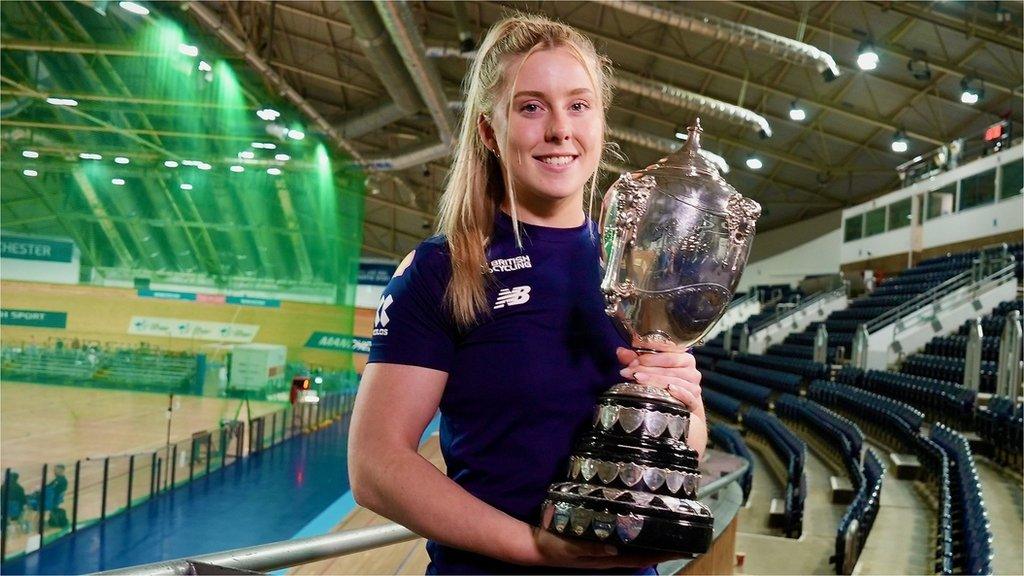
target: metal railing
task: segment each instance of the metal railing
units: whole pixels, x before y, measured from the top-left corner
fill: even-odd
[[[249,547],[113,570],[100,573],[106,575],[167,576],[203,573],[196,570],[197,566],[241,571],[268,572],[382,547],[415,539],[421,536],[400,525],[391,523],[383,525],[352,530],[314,537],[277,542]],[[745,459],[740,467],[712,481],[698,490],[697,498],[702,499],[712,495],[741,478],[750,465]]]
[[[5,468],[3,472],[3,495],[0,499],[0,559],[6,560],[47,545],[57,539],[139,505],[153,497],[193,481],[300,434],[304,434],[352,410],[354,391],[324,394],[318,403],[292,405],[248,419],[224,421],[216,428],[195,432],[190,436],[147,451],[124,454],[94,456],[67,463],[45,463]],[[21,497],[12,496],[15,485],[23,487]],[[173,394],[169,402],[169,414],[173,407]]]
[[[849,285],[847,281],[843,280],[841,285],[833,289],[820,292],[808,298],[802,300],[794,307],[778,310],[771,316],[763,320],[751,328],[751,333],[761,330],[773,324],[784,320],[828,298],[839,295],[848,295]]]

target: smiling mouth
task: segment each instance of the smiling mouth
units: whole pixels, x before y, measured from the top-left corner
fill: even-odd
[[[579,156],[575,155],[554,155],[550,156],[534,157],[541,162],[549,165],[558,166],[566,165],[572,163]]]

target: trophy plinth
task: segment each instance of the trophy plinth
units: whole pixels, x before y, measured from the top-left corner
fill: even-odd
[[[606,297],[606,311],[629,343],[641,354],[684,350],[698,342],[723,315],[737,285],[746,262],[761,206],[740,194],[722,178],[716,166],[700,154],[700,119],[688,131],[688,140],[680,150],[642,170],[622,175],[605,196],[601,218],[604,273],[601,287]],[[612,387],[599,398],[592,430],[578,440],[571,458],[566,482],[552,484],[542,510],[542,527],[550,531],[633,548],[693,555],[705,552],[711,544],[713,515],[696,497],[699,480],[697,453],[686,445],[691,413],[665,389],[625,381]]]

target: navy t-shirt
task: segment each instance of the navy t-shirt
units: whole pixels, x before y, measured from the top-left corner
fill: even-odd
[[[369,362],[416,365],[449,373],[440,403],[440,444],[449,477],[479,499],[529,524],[538,525],[541,505],[551,482],[564,480],[574,438],[590,426],[597,397],[621,378],[615,348],[627,345],[604,312],[604,300],[600,291],[599,234],[588,229],[593,223],[566,229],[520,224],[523,249],[516,246],[510,217],[499,212],[487,253],[493,280],[487,290],[490,313],[468,329],[457,328],[443,297],[451,275],[449,251],[443,237],[432,237],[418,246],[411,263],[387,285],[376,315]],[[523,573],[533,570],[431,542],[427,546],[432,561],[427,573]],[[548,573],[565,569],[548,568],[535,571]],[[415,393],[415,382],[408,383],[411,392]]]

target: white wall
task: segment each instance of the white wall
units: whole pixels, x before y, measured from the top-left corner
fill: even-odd
[[[841,230],[837,228],[796,247],[747,265],[737,290],[743,292],[755,285],[788,283],[795,288],[800,280],[809,275],[838,273],[841,241]],[[771,232],[770,234],[787,234],[788,226]]]
[[[993,204],[975,207],[959,212],[947,215],[925,222],[923,226],[923,248],[930,248],[968,240],[974,238],[994,235],[1024,229],[1024,196],[1019,195]]]

